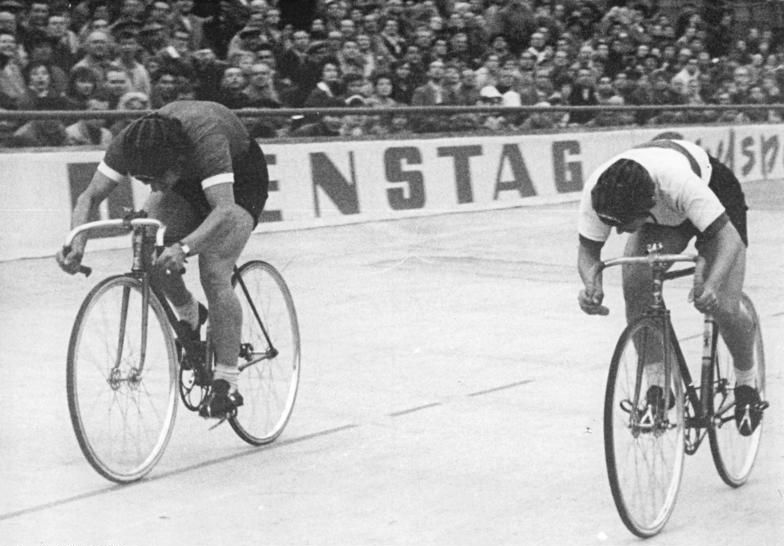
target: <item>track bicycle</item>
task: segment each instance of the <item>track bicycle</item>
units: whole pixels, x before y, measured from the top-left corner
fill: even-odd
[[[90,465],[101,475],[114,482],[125,483],[139,480],[152,470],[162,456],[173,431],[179,398],[187,409],[196,412],[208,397],[215,363],[207,321],[205,341],[194,340],[179,321],[163,294],[150,280],[155,255],[163,249],[165,225],[141,213],[130,213],[123,219],[89,222],[70,231],[65,242],[66,253],[79,233],[130,231],[132,244],[131,272],[107,277],[92,288],[81,305],[72,328],[67,357],[67,395],[70,418],[79,446]],[[237,435],[252,446],[270,443],[282,433],[292,413],[298,389],[300,370],[300,341],[297,317],[292,296],[282,276],[272,265],[260,260],[251,260],[234,269],[232,281],[242,306],[243,319],[239,357],[239,388],[245,403],[226,418]],[[91,269],[82,265],[79,272],[89,276]]]
[[[623,522],[634,535],[646,538],[661,532],[673,511],[683,472],[684,455],[694,455],[707,435],[714,464],[721,479],[731,487],[738,487],[747,482],[761,444],[762,422],[750,436],[742,436],[736,428],[734,413],[734,371],[733,360],[711,315],[704,315],[700,385],[695,387],[663,298],[664,281],[701,273],[704,258],[685,254],[661,254],[661,244],[648,245],[648,256],[615,258],[600,263],[593,278],[606,268],[619,265],[650,267],[652,271],[651,304],[642,316],[628,324],[618,340],[611,362],[606,387],[604,407],[604,438],[606,466],[614,503]],[[749,297],[743,293],[741,303],[753,319],[755,325],[753,341],[758,390],[762,401],[757,409],[762,412],[769,405],[765,400],[765,362],[759,318]],[[698,265],[674,271],[667,270],[676,262],[691,262]]]

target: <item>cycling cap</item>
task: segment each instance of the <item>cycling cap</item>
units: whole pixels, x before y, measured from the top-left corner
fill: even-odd
[[[176,159],[187,149],[187,140],[180,121],[172,118],[164,117],[157,113],[151,113],[132,122],[126,129],[123,151],[128,161],[128,170],[132,175],[153,176],[159,176],[175,163]]]
[[[641,164],[629,159],[620,159],[611,165],[600,175],[596,184],[591,193],[592,205],[602,222],[612,226],[617,226],[625,224],[640,216],[646,215],[655,204],[655,185],[647,170]]]

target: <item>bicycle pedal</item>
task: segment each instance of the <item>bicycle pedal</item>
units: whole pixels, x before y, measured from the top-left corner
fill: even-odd
[[[217,422],[209,427],[208,430],[213,430],[228,420],[228,416],[225,416],[217,421]]]

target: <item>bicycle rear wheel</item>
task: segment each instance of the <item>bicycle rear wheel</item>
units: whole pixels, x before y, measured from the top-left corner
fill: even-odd
[[[753,467],[760,445],[763,425],[762,421],[751,436],[742,436],[737,429],[734,417],[734,395],[735,377],[733,357],[719,334],[717,341],[714,360],[713,395],[712,400],[714,421],[709,430],[709,437],[712,455],[715,466],[722,480],[731,487],[739,487],[747,481]],[[751,301],[746,294],[742,294],[742,303],[750,313],[756,325],[754,343],[754,365],[757,371],[757,385],[761,400],[765,402],[765,362],[763,344],[759,318]]]
[[[281,274],[271,265],[262,261],[255,260],[246,263],[239,268],[239,278],[235,275],[235,285],[243,310],[243,319],[241,343],[239,389],[245,403],[229,421],[238,436],[252,445],[262,445],[274,441],[283,431],[292,413],[298,389],[300,370],[300,338],[296,312],[290,292]]]
[[[673,360],[669,387],[673,397],[671,409],[655,411],[646,398],[650,386],[664,387],[663,372],[663,365],[656,370],[650,366],[663,360],[665,338],[660,322],[644,317],[627,326],[620,337],[611,361],[605,396],[604,423],[605,458],[612,495],[621,519],[630,531],[639,537],[650,537],[661,531],[673,511],[682,474],[684,458],[684,400],[682,383],[677,366]]]
[[[100,474],[110,480],[120,483],[132,482],[141,478],[151,470],[163,454],[173,429],[177,403],[177,372],[174,344],[163,307],[153,293],[149,294],[149,311],[145,337],[142,316],[143,303],[141,281],[129,276],[114,276],[104,280],[93,288],[82,303],[73,326],[67,355],[67,394],[70,417],[80,448],[90,465]]]

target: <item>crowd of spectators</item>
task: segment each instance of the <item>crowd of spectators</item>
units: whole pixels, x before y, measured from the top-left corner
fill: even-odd
[[[712,9],[723,2],[698,3],[670,18],[651,0],[325,0],[290,2],[311,8],[288,22],[278,0],[224,0],[206,3],[189,0],[82,0],[0,0],[0,110],[146,110],[184,99],[214,100],[232,108],[366,107],[355,115],[260,116],[243,118],[255,137],[365,135],[463,130],[522,131],[560,127],[779,121],[784,69],[784,45],[777,33],[762,26],[751,28],[742,39],[733,33],[732,11]],[[0,121],[0,146],[104,145],[129,122],[86,116],[77,122],[56,120]],[[463,113],[447,116],[395,113],[396,106],[474,105],[538,106],[537,111]],[[715,109],[561,111],[552,105],[714,105],[739,105]],[[768,108],[743,109],[747,105],[772,105]],[[387,108],[375,116],[368,108]]]

